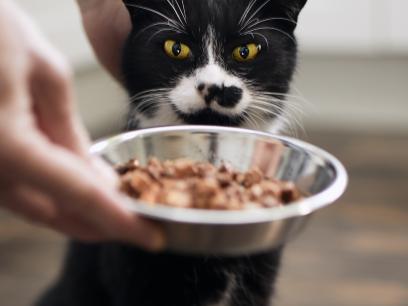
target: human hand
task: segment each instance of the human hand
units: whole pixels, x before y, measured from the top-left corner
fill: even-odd
[[[126,39],[131,29],[131,23],[129,14],[122,0],[77,0],[81,12],[84,28],[90,42],[94,50],[96,55],[101,63],[118,81],[121,81],[120,65],[123,46]]]
[[[121,196],[116,190],[117,177],[101,165],[101,162],[89,156],[87,150],[89,143],[85,132],[75,112],[69,70],[60,54],[54,50],[25,15],[11,1],[3,0],[0,4],[0,207],[4,207],[22,216],[78,239],[93,242],[97,241],[116,240],[133,243],[155,251],[163,246],[163,239],[160,231],[155,225],[128,212],[121,205]]]

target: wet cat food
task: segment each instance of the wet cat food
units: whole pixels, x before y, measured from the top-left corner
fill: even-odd
[[[246,172],[238,172],[227,164],[217,167],[207,162],[196,162],[184,159],[180,159],[163,162],[151,157],[146,166],[142,166],[137,160],[132,160],[125,164],[119,166],[115,168],[121,177],[121,190],[132,197],[153,205],[158,203],[174,207],[221,210],[238,210],[254,208],[270,208],[286,204],[300,199],[301,195],[293,183],[267,178],[259,169],[254,168]]]

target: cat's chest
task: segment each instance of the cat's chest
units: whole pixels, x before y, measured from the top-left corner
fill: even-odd
[[[108,294],[115,302],[112,306],[131,305],[154,306],[167,306],[171,305],[188,306],[267,306],[272,292],[273,284],[279,267],[280,249],[264,254],[234,258],[202,257],[179,256],[171,254],[151,254],[137,249],[115,245],[109,245],[103,249],[100,260],[101,274],[101,281]]]

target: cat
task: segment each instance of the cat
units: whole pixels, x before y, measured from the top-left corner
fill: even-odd
[[[307,0],[127,0],[126,4],[129,10],[133,27],[123,51],[123,80],[130,97],[130,105],[127,130],[183,124],[218,125],[278,131],[284,122],[288,103],[285,101],[296,65],[297,45],[294,32],[299,14]],[[211,256],[188,256],[166,253],[152,254],[131,246],[114,243],[89,244],[71,241],[64,267],[59,280],[38,302],[37,306],[264,306],[273,302],[274,287],[281,259],[282,247],[259,254],[227,258]]]
[[[253,128],[260,130],[278,131],[286,119],[287,109],[292,105],[281,102],[288,92],[296,64],[297,45],[293,32],[296,26],[298,14],[307,0],[206,0],[190,1],[143,0],[145,1],[127,1],[134,27],[124,51],[123,69],[125,84],[131,96],[131,110],[129,114],[129,129],[145,128],[160,125],[197,124],[207,124]]]

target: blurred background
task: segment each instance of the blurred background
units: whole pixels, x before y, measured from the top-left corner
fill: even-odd
[[[408,0],[310,0],[300,18],[297,33],[300,44],[300,60],[293,91],[305,99],[303,122],[306,131],[298,136],[326,149],[342,159],[350,174],[350,185],[346,194],[337,205],[324,210],[313,218],[304,234],[286,248],[276,301],[276,306],[408,306],[408,58]],[[74,0],[16,0],[36,21],[47,36],[68,58],[75,70],[78,102],[82,117],[94,139],[117,132],[123,124],[126,110],[126,94],[98,65],[84,36]],[[18,220],[6,213],[0,211],[0,304],[9,306],[28,305],[45,288],[58,273],[65,246],[65,240],[55,233],[35,227]]]

